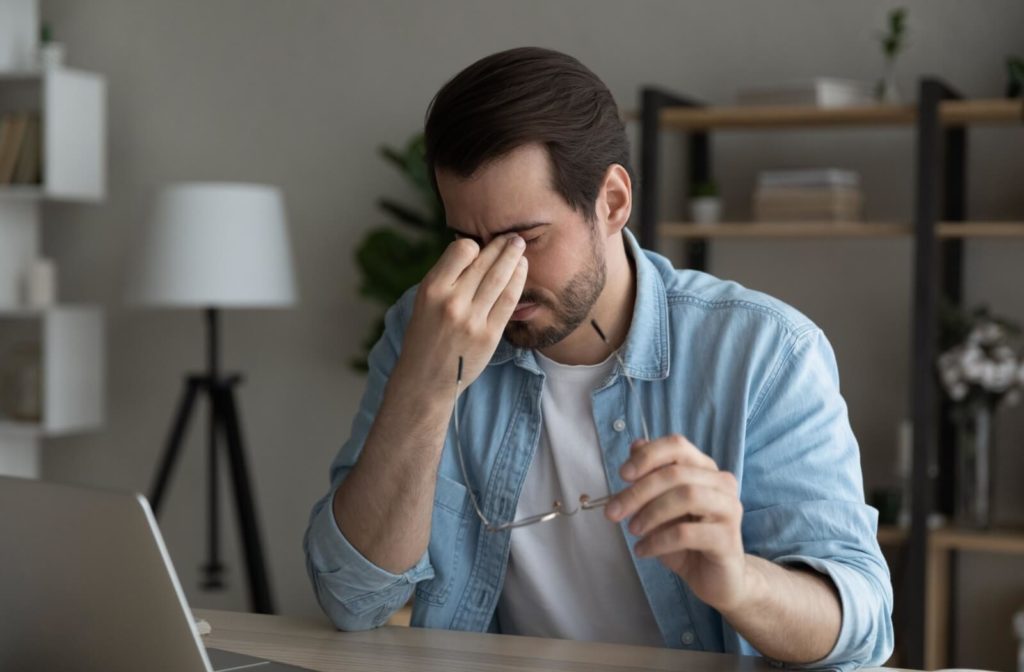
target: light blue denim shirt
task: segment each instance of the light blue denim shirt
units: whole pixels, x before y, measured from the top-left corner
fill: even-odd
[[[591,398],[608,483],[614,493],[629,485],[618,475],[632,441],[642,435],[640,415],[645,412],[652,438],[679,433],[737,477],[743,506],[742,537],[746,552],[781,564],[808,566],[832,578],[842,601],[842,627],[834,649],[813,667],[843,669],[884,663],[893,647],[891,577],[876,540],[877,512],[864,503],[858,448],[840,392],[835,356],[822,331],[798,311],[768,296],[700,272],[675,270],[667,259],[642,249],[627,230],[627,248],[636,263],[637,287],[632,323],[622,353],[626,372],[634,381],[642,408],[637,405],[618,366]],[[348,440],[330,465],[331,491],[314,505],[304,542],[308,569],[319,603],[340,630],[359,630],[380,626],[415,593],[412,626],[475,631],[501,631],[495,616],[509,557],[510,532],[486,532],[474,513],[460,471],[450,428],[440,461],[428,551],[405,574],[392,574],[370,562],[341,535],[330,506],[333,494],[358,459],[399,354],[413,304],[414,288],[386,313],[386,332],[369,355],[369,381]],[[517,349],[503,340],[483,373],[461,396],[459,412],[470,482],[488,519],[511,521],[542,429],[541,400],[544,377],[531,350]],[[757,651],[657,559],[632,557],[666,647],[757,655]],[[620,528],[631,550],[637,539],[622,522]],[[590,618],[615,618],[614,614],[590,614]]]

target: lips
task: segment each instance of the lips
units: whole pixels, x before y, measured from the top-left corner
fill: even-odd
[[[529,318],[539,308],[538,304],[531,302],[519,302],[511,317],[512,321],[521,321]]]

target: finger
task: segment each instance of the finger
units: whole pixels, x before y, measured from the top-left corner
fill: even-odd
[[[735,521],[742,517],[742,507],[737,498],[729,495],[713,487],[688,484],[669,489],[651,500],[634,515],[629,525],[629,531],[633,534],[641,537],[669,522],[689,516],[702,520]]]
[[[707,469],[718,469],[713,459],[699,450],[685,438],[679,435],[671,435],[636,446],[632,451],[630,456],[620,469],[620,473],[624,480],[634,482],[654,470],[669,464],[686,464]]]
[[[462,273],[455,283],[458,292],[468,301],[472,301],[482,280],[498,258],[506,251],[513,238],[519,236],[503,235],[494,238],[483,248],[478,256]]]
[[[720,522],[674,522],[663,526],[639,541],[633,548],[638,557],[655,557],[683,551],[698,551],[707,553],[724,552],[733,544],[733,532],[727,525]]]
[[[518,261],[511,277],[508,283],[498,297],[488,315],[488,327],[503,329],[509,322],[522,294],[528,274],[528,263],[525,256],[521,256]]]
[[[525,242],[520,236],[513,236],[505,245],[498,256],[482,278],[473,298],[474,312],[489,313],[495,302],[509,283],[525,248]]]
[[[447,288],[452,286],[466,269],[471,265],[481,252],[479,245],[471,239],[465,238],[460,238],[449,244],[439,259],[424,278],[424,283],[434,283]]]
[[[690,487],[720,488],[720,472],[687,465],[669,464],[648,474],[633,485],[616,494],[608,504],[607,515],[611,520],[616,522],[634,515],[650,502],[673,488]]]

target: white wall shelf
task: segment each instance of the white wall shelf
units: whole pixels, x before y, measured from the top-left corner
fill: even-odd
[[[0,407],[0,434],[40,437],[52,437],[96,429],[101,426],[104,415],[105,364],[104,325],[101,308],[92,306],[62,306],[43,310],[0,310],[0,372],[11,367],[3,360],[12,353],[30,348],[38,351],[40,361],[34,363],[40,370],[41,414],[37,419],[7,417]]]
[[[37,197],[54,200],[97,202],[105,196],[106,136],[106,82],[100,75],[68,68],[52,68],[41,71],[0,72],[0,114],[11,112],[35,112],[40,115],[43,146],[42,183],[38,185],[0,185],[0,196]]]
[[[37,118],[42,159],[37,183],[0,184],[0,473],[36,478],[40,475],[39,443],[46,438],[97,429],[102,425],[105,411],[105,344],[103,315],[99,307],[59,305],[41,310],[25,308],[23,279],[34,260],[42,256],[41,244],[42,206],[46,201],[98,202],[106,196],[106,84],[102,75],[64,67],[38,68],[39,13],[37,0],[0,0],[0,114],[28,113]]]

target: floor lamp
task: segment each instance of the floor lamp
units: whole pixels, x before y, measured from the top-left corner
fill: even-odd
[[[185,433],[199,397],[205,395],[210,405],[207,452],[208,556],[201,585],[205,589],[222,589],[224,567],[219,557],[218,474],[221,460],[226,458],[240,528],[252,611],[272,614],[274,609],[236,402],[234,390],[242,379],[239,374],[223,372],[220,366],[219,318],[221,309],[286,307],[295,304],[296,292],[282,195],[276,188],[260,185],[228,183],[184,183],[166,187],[159,195],[154,212],[146,227],[134,277],[128,293],[130,303],[153,307],[203,309],[206,327],[207,364],[205,373],[186,375],[181,396],[150,492],[150,501],[154,514],[158,515],[170,476],[180,456]]]

